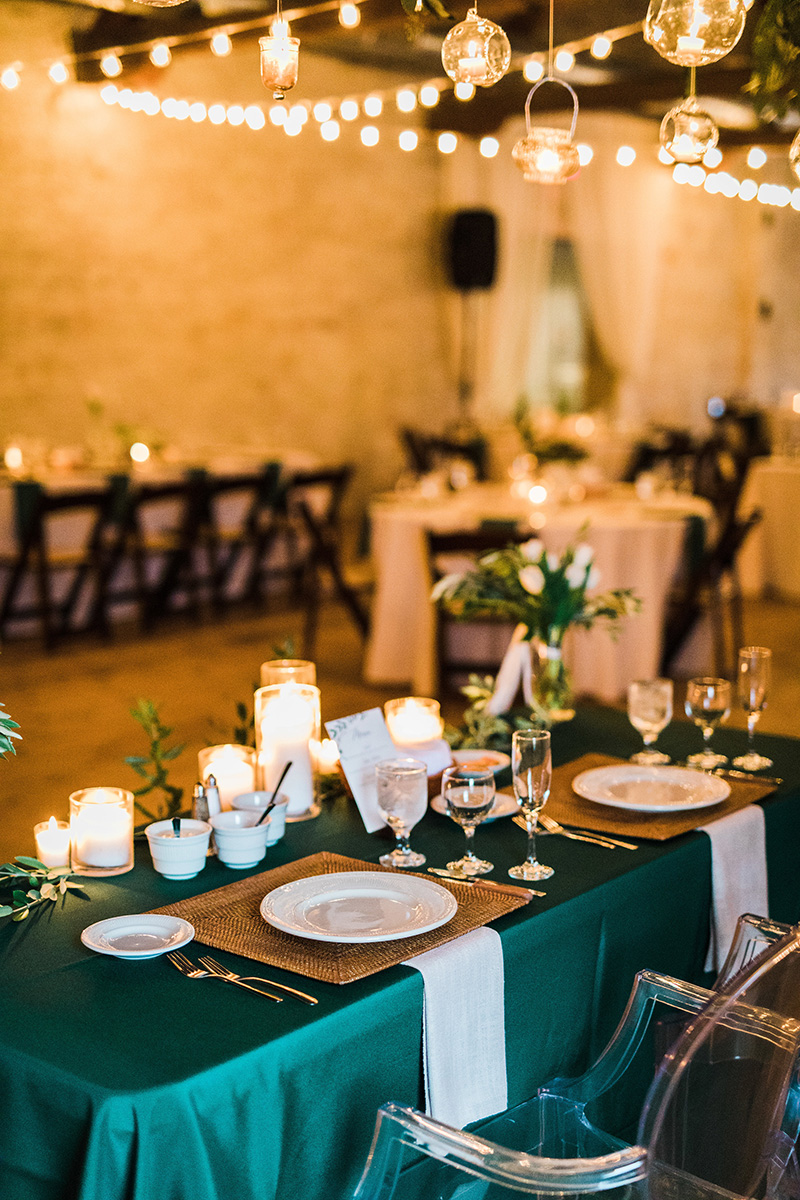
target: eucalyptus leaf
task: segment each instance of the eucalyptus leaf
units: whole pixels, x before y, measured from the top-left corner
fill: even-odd
[[[12,914],[13,910],[10,906],[6,905],[0,905],[0,917],[4,917]]]
[[[29,909],[26,907],[15,911],[12,915],[12,921],[18,922],[23,920],[28,917]]]
[[[28,899],[35,901],[41,899],[41,895],[38,889],[33,888],[27,891],[27,895]]]
[[[14,890],[12,894],[12,899],[15,906],[23,905],[27,904],[27,898],[26,893],[20,890]]]
[[[53,884],[48,882],[43,884],[41,890],[41,897],[44,899],[55,899],[57,895],[57,891]]]
[[[22,856],[16,856],[15,861],[28,867],[32,867],[38,870],[45,870],[47,869],[44,863],[34,857]]]

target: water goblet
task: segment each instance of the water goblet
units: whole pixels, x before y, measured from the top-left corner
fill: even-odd
[[[377,799],[378,807],[395,835],[396,845],[391,852],[380,856],[379,861],[382,865],[400,868],[423,866],[426,861],[426,856],[411,849],[409,842],[411,829],[418,823],[426,812],[428,799],[427,786],[427,767],[423,762],[410,758],[400,758],[381,762],[376,765]]]
[[[631,756],[631,762],[643,765],[657,765],[671,762],[669,756],[652,748],[659,734],[671,722],[673,710],[673,683],[668,678],[632,681],[628,688],[628,716],[631,723],[643,737],[644,749]]]
[[[754,748],[754,740],[755,728],[761,713],[766,706],[771,676],[771,650],[765,647],[752,646],[741,648],[738,653],[737,693],[740,704],[747,714],[748,736],[748,752],[733,759],[733,766],[749,771],[757,771],[773,766],[772,760],[756,752]]]
[[[484,875],[493,869],[493,864],[476,856],[474,850],[474,829],[489,813],[495,798],[495,780],[493,771],[480,771],[456,767],[445,768],[442,778],[442,796],[449,816],[463,828],[466,840],[466,852],[461,859],[447,863],[447,869],[452,872],[470,876]]]
[[[536,836],[538,815],[549,796],[552,776],[551,739],[549,731],[539,730],[524,730],[514,732],[512,739],[512,773],[515,798],[525,819],[528,838],[527,854],[525,862],[509,869],[508,874],[514,878],[527,881],[549,878],[554,872],[552,867],[539,863],[536,856]]]
[[[729,717],[731,702],[731,685],[728,680],[714,677],[701,677],[688,680],[685,704],[686,715],[703,731],[704,750],[687,757],[687,763],[705,770],[711,770],[728,762],[727,757],[712,751],[710,741],[715,728]]]

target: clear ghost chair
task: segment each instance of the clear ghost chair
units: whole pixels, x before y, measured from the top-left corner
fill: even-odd
[[[648,1196],[650,1131],[660,1099],[666,1097],[677,1116],[688,1113],[701,1132],[708,1127],[704,1114],[677,1106],[661,1069],[644,1105],[649,1124],[636,1130],[636,1118],[642,1110],[641,1098],[668,1043],[658,1044],[663,1032],[655,1018],[661,1012],[677,1012],[684,1018],[679,1026],[667,1026],[669,1038],[683,1048],[691,1031],[707,1031],[708,1022],[697,1024],[707,1011],[726,1015],[732,1004],[739,1038],[738,996],[743,984],[786,940],[800,940],[800,933],[766,919],[748,915],[740,919],[736,936],[714,992],[645,970],[638,975],[624,1015],[611,1041],[594,1065],[577,1080],[556,1080],[528,1101],[482,1123],[478,1131],[458,1131],[411,1109],[391,1104],[380,1109],[371,1151],[355,1200],[506,1200],[521,1192],[546,1196],[587,1196],[624,1189],[626,1200]],[[634,1120],[621,1106],[603,1104],[623,1077],[631,1085],[640,1096]],[[760,1029],[768,1031],[768,1040],[755,1043],[755,1057],[764,1056],[770,1038],[784,1019],[768,1007]],[[712,1183],[710,1191],[661,1191],[662,1200],[684,1200],[726,1196]],[[664,1122],[658,1124],[659,1149],[666,1136]],[[625,1136],[606,1131],[615,1123],[623,1126]],[[723,1102],[718,1133],[726,1128]],[[753,1047],[742,1044],[741,1054],[744,1058]],[[778,1095],[773,1109],[780,1110],[783,1102]],[[674,1119],[669,1128],[681,1128]],[[688,1057],[682,1049],[680,1063]],[[785,1060],[778,1067],[785,1074]],[[796,1003],[800,1010],[800,986]]]

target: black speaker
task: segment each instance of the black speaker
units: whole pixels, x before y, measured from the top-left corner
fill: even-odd
[[[495,281],[497,248],[497,219],[491,211],[484,209],[464,209],[453,214],[448,231],[448,266],[452,284],[457,290],[487,289],[492,287]]]

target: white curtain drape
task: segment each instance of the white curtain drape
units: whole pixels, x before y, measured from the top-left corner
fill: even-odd
[[[482,159],[476,147],[463,147],[445,163],[443,200],[446,211],[475,206],[490,208],[498,218],[498,266],[495,286],[490,291],[477,294],[477,337],[474,388],[475,412],[479,419],[508,418],[520,393],[524,390],[525,375],[537,314],[549,282],[552,240],[556,224],[558,200],[554,189],[527,184],[511,159],[511,148],[524,127],[514,123],[503,128],[498,155],[492,159]],[[458,346],[460,319],[459,296],[452,304],[453,345]]]
[[[647,372],[656,331],[659,291],[665,264],[664,250],[669,228],[671,205],[677,190],[668,170],[658,163],[652,122],[610,114],[581,114],[577,137],[591,145],[595,156],[579,177],[566,185],[565,202],[569,236],[573,241],[598,340],[609,363],[616,373],[616,417],[624,425],[640,424],[648,414]],[[634,165],[624,168],[615,159],[620,145],[632,146],[637,156]]]

